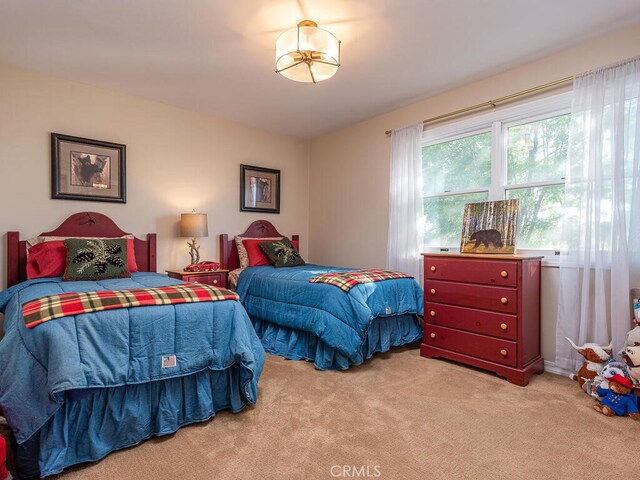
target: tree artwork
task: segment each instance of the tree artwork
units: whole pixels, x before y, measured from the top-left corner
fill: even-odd
[[[513,254],[515,250],[518,210],[519,203],[517,199],[502,201],[471,203],[465,205],[463,221],[463,228],[461,244],[461,253]]]

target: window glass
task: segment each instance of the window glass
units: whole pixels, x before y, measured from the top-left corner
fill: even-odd
[[[517,249],[527,248],[534,249],[558,249],[561,244],[561,234],[562,206],[564,198],[564,184],[558,185],[511,189],[507,190],[506,199],[519,199]]]
[[[425,195],[471,189],[488,188],[491,182],[491,132],[487,132],[423,147],[422,153],[423,173],[423,190]]]
[[[466,203],[482,202],[488,200],[488,192],[481,192],[469,194],[449,195],[434,197],[428,197],[424,199],[425,224],[424,247],[451,247],[460,245],[461,238],[464,207]]]
[[[508,128],[507,184],[509,185],[539,182],[558,182],[565,177],[565,170],[568,145],[570,115],[566,114]]]

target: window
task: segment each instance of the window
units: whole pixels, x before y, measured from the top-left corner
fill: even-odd
[[[422,153],[425,224],[424,247],[426,251],[451,250],[459,249],[464,203],[492,200],[518,199],[520,203],[517,242],[518,251],[528,250],[552,256],[560,246],[561,210],[564,194],[564,178],[568,147],[570,94],[563,94],[539,101],[495,112],[439,128],[425,130]]]
[[[425,223],[426,227],[425,246],[433,247],[459,245],[465,203],[480,202],[488,200],[488,192],[491,182],[491,132],[481,132],[459,138],[423,147],[422,158]]]

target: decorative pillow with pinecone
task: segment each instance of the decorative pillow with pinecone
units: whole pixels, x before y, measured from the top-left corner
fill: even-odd
[[[292,267],[305,265],[304,261],[289,239],[285,237],[281,240],[277,241],[259,243],[259,247],[267,257],[272,265],[277,268],[282,267]]]
[[[77,238],[64,240],[64,244],[67,248],[66,267],[63,280],[67,281],[90,280],[100,280],[112,278],[122,278],[131,276],[127,263],[127,239],[93,239]]]

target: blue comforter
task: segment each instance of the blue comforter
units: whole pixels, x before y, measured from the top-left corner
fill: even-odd
[[[66,392],[90,388],[116,387],[186,376],[208,370],[221,371],[239,363],[241,367],[242,404],[254,403],[257,397],[257,384],[264,362],[264,351],[242,306],[237,301],[229,301],[131,308],[91,313],[57,319],[27,330],[20,312],[23,302],[48,295],[71,291],[113,290],[164,286],[182,282],[154,273],[134,273],[131,278],[99,281],[62,282],[60,278],[30,280],[14,286],[0,293],[0,309],[4,314],[4,337],[0,343],[0,403],[19,444],[23,443],[42,427],[63,405]],[[162,356],[175,355],[176,365],[163,368]]]
[[[308,264],[300,267],[276,268],[269,266],[248,268],[242,272],[238,280],[237,291],[244,306],[250,316],[273,323],[280,326],[311,333],[355,362],[359,354],[372,320],[377,317],[387,317],[409,314],[423,315],[423,292],[419,284],[411,277],[356,285],[348,293],[335,286],[319,283],[309,283],[309,279],[318,274],[351,270]]]

